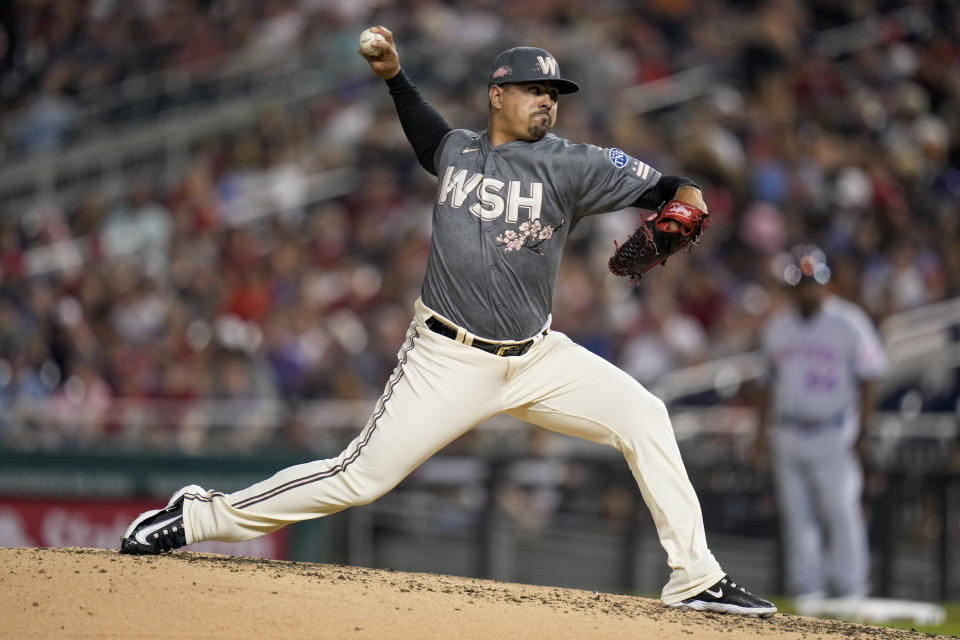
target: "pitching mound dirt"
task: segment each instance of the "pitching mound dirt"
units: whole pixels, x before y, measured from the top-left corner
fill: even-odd
[[[285,638],[456,639],[547,638],[553,640],[593,638],[723,639],[748,638],[905,640],[939,636],[779,614],[763,620],[669,610],[650,599],[455,577],[317,564],[257,560],[184,552],[155,557],[132,557],[105,550],[0,548],[0,601],[3,611],[0,638],[94,637],[103,638],[177,637],[186,638]]]

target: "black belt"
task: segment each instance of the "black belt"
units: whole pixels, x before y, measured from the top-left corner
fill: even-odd
[[[474,338],[470,346],[498,356],[519,356],[525,354],[536,341],[532,338],[521,342],[514,343],[490,342]],[[425,322],[426,326],[432,331],[445,337],[456,340],[458,331],[435,316],[431,316]],[[543,330],[542,335],[546,335],[547,330]]]

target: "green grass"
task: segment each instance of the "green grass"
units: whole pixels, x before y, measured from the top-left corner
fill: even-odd
[[[884,625],[904,629],[912,629],[923,632],[931,633],[960,638],[960,604],[955,603],[945,605],[947,616],[945,622],[940,625],[913,625],[908,622],[894,622]]]
[[[949,637],[960,638],[960,603],[949,603],[945,605],[947,615],[944,623],[939,625],[917,625],[909,621],[893,621],[885,623],[868,623],[872,625],[895,628],[942,635]],[[792,614],[796,613],[791,600],[787,598],[771,598],[780,612]]]

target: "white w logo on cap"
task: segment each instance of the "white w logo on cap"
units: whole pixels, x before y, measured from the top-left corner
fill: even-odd
[[[545,57],[541,56],[537,56],[538,65],[543,73],[546,75],[553,76],[557,75],[557,64],[554,58],[547,56]]]

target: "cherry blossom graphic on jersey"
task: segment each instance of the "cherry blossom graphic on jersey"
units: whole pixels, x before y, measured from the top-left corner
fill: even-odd
[[[563,227],[565,219],[561,219],[560,224],[555,228],[551,225],[542,225],[539,220],[526,221],[520,224],[519,232],[511,229],[506,230],[494,239],[499,243],[504,244],[504,252],[516,251],[523,247],[536,252],[540,255],[544,255],[541,244],[553,237],[554,233]]]

